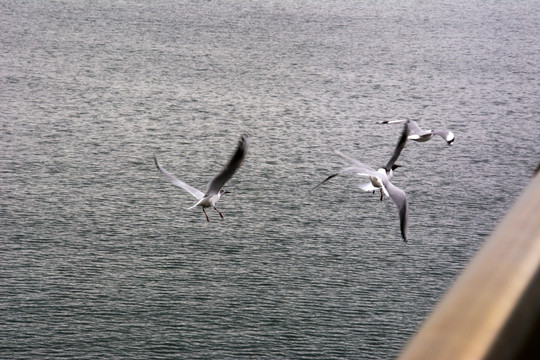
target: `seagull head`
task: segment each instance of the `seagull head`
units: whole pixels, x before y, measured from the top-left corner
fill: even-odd
[[[221,189],[219,193],[219,195],[220,197],[225,194],[229,194],[231,192],[223,189]]]

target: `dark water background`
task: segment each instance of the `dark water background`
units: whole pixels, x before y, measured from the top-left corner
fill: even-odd
[[[32,358],[174,358],[197,359],[282,358],[326,359],[331,358],[386,359],[395,357],[529,181],[540,154],[539,106],[539,9],[536,1],[262,1],[5,1],[0,1],[0,229],[0,358]],[[395,205],[357,189],[357,178],[337,178],[313,193],[308,189],[342,165],[330,150],[335,147],[377,168],[389,159],[401,127],[375,125],[376,120],[412,118],[425,128],[452,128],[457,140],[450,148],[439,138],[423,144],[412,143],[404,150],[394,182],[408,193],[410,209],[410,243],[401,242]],[[242,132],[252,133],[251,149],[246,162],[226,188],[232,192],[218,204],[226,219],[222,220],[212,210],[207,224],[200,209],[186,210],[195,199],[166,182],[156,171],[152,158],[155,153],[165,167],[200,190],[228,159]]]

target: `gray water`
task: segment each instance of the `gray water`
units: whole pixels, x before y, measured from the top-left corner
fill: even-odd
[[[0,263],[0,358],[144,359],[157,358],[214,359],[268,358],[307,359],[388,359],[396,356],[526,186],[540,157],[539,102],[539,9],[536,1],[281,1],[1,1],[0,6],[0,147]],[[377,168],[390,158],[402,127],[375,125],[375,121],[410,118],[426,128],[449,128],[457,135],[451,148],[440,137],[424,144],[409,143],[403,152],[394,183],[408,193],[410,210],[409,244],[401,242],[397,212],[392,202],[358,190],[355,177],[338,177],[311,193],[308,189],[342,166],[331,149],[338,149]],[[225,164],[243,132],[252,134],[250,153],[219,204],[223,220],[212,209],[209,224],[200,209],[186,210],[196,199],[167,182],[155,169],[153,156],[178,177],[204,191],[207,182]]]

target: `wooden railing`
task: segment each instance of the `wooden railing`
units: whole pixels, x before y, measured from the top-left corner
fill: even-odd
[[[540,174],[535,177],[488,239],[483,246],[406,347],[398,358],[403,360],[444,359],[452,360],[501,359],[540,359]]]

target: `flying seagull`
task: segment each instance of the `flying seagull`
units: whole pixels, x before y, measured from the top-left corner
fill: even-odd
[[[448,145],[452,145],[455,138],[454,133],[448,130],[425,130],[421,129],[415,121],[411,120],[407,120],[403,119],[404,120],[379,121],[378,124],[390,124],[405,123],[408,129],[408,139],[413,140],[419,142],[425,142],[431,139],[435,135],[442,137],[446,141]]]
[[[371,167],[352,158],[337,150],[333,151],[345,161],[349,166],[344,168],[339,172],[329,176],[323,181],[312,189],[312,190],[318,187],[337,175],[348,173],[353,173],[359,176],[369,178],[374,189],[378,189],[387,196],[390,197],[397,207],[399,215],[401,234],[403,241],[407,242],[408,222],[408,206],[405,192],[391,183],[390,179],[395,168],[395,162],[404,148],[408,137],[407,127],[404,126],[401,136],[395,149],[393,155],[385,167],[381,168],[376,171]]]
[[[396,147],[392,156],[385,166],[376,170],[379,172],[386,175],[389,180],[393,179],[394,171],[403,165],[395,164],[406,144],[408,132],[407,131],[407,126],[404,126],[400,139]],[[359,188],[367,192],[374,192],[379,189],[381,194],[380,200],[383,201],[383,190],[381,186],[376,186],[371,182],[363,184],[359,184]],[[312,190],[316,189],[318,187],[330,179],[340,174],[340,173],[330,175],[327,179],[315,186]]]
[[[199,201],[189,209],[193,208],[197,206],[201,206],[207,221],[209,221],[209,218],[205,210],[205,208],[213,207],[214,210],[218,212],[221,218],[224,218],[222,213],[216,208],[216,204],[223,194],[231,193],[221,188],[225,185],[225,184],[233,175],[241,165],[247,153],[249,140],[248,136],[243,135],[239,141],[235,152],[225,167],[208,183],[206,192],[204,193],[180,180],[163,168],[160,164],[155,156],[154,157],[155,163],[160,172],[174,185],[183,189],[188,192],[196,198]]]

